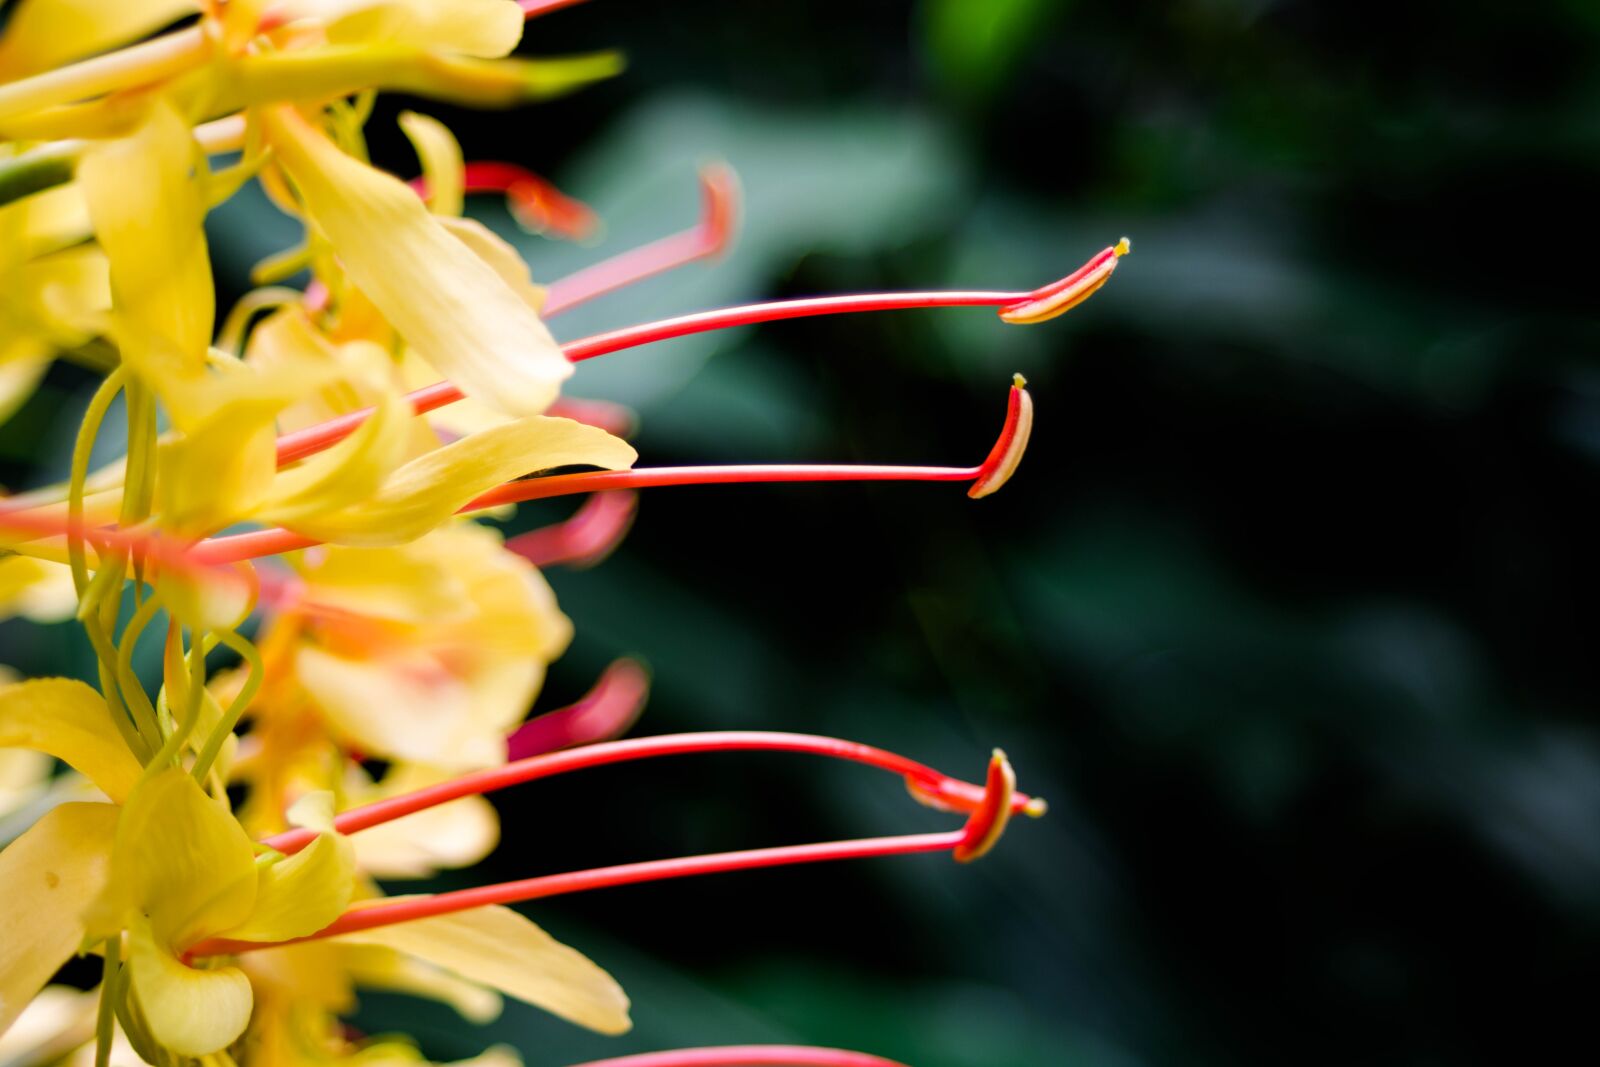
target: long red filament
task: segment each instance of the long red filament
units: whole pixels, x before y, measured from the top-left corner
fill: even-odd
[[[826,315],[940,307],[1005,306],[1030,297],[1028,293],[967,291],[866,294],[810,298],[748,305],[703,312],[622,328],[564,344],[562,348],[569,361],[578,362],[650,343],[741,326],[788,319]],[[372,413],[373,408],[364,408],[279,437],[277,451],[280,466],[326,449],[356,430]],[[453,383],[442,381],[411,392],[407,397],[418,415],[461,400],[465,394]]]
[[[581,745],[586,745],[614,739],[629,729],[642,712],[649,688],[649,675],[642,665],[632,659],[620,659],[609,666],[591,690],[576,703],[538,716],[523,724],[507,737],[507,760],[516,761]]]
[[[642,759],[701,753],[736,751],[769,751],[813,754],[876,767],[904,778],[920,797],[937,798],[947,810],[977,811],[987,794],[984,788],[957,780],[919,762],[876,747],[829,737],[768,731],[720,731],[638,738],[594,744],[571,750],[533,756],[504,765],[466,774],[431,786],[350,809],[335,817],[334,828],[341,833],[352,834],[465,796],[485,794],[532,781],[581,770]],[[263,844],[287,855],[298,851],[317,837],[314,830],[299,827],[263,840]],[[1016,812],[1030,812],[1033,799],[1021,793],[1014,795],[1010,806]]]
[[[831,1048],[784,1045],[745,1045],[681,1049],[631,1055],[586,1062],[573,1067],[906,1067],[900,1063],[865,1053]]]
[[[951,851],[961,846],[969,836],[964,829],[945,832],[768,848],[627,864],[584,871],[550,875],[420,897],[380,901],[347,912],[324,929],[306,937],[284,942],[265,943],[212,939],[193,945],[186,955],[193,957],[239,953],[286,944],[322,939],[494,905],[509,905],[586,891],[679,878],[808,863]]]
[[[733,171],[725,165],[717,164],[703,168],[700,174],[703,207],[701,220],[691,228],[617,255],[551,283],[546,290],[545,318],[552,317],[582,303],[694,261],[719,255],[725,250],[732,237],[738,212],[738,183]]]
[[[971,481],[982,473],[983,467],[933,467],[866,465],[731,465],[719,466],[646,468],[635,470],[588,472],[511,481],[478,496],[458,510],[464,514],[509,504],[568,495],[635,489],[691,485],[863,481]],[[189,554],[196,560],[207,565],[239,562],[315,546],[322,541],[281,527],[208,538],[197,543]]]
[[[506,541],[505,547],[541,568],[557,565],[582,568],[598,564],[617,547],[631,526],[637,510],[637,494],[625,491],[594,494],[572,517],[561,522],[529,531]]]
[[[519,5],[523,12],[525,19],[531,19],[558,11],[585,2],[585,0],[519,0]]]

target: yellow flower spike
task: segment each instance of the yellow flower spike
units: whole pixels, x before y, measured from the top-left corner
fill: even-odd
[[[443,216],[461,216],[464,207],[465,181],[464,159],[459,143],[447,127],[436,119],[416,112],[406,111],[399,116],[399,123],[418,155],[427,189],[427,206],[433,214]]]
[[[59,678],[29,680],[0,688],[0,747],[30,749],[56,757],[87,777],[112,800],[120,802],[129,796],[143,769],[118,732],[104,697],[81,681]]]
[[[171,404],[174,391],[193,384],[203,373],[214,319],[214,290],[202,223],[205,210],[202,185],[193,178],[193,169],[204,164],[189,128],[169,105],[160,103],[151,108],[146,124],[131,137],[107,143],[86,154],[77,169],[78,181],[87,202],[97,241],[109,259],[116,318],[114,330],[127,366],[161,393],[180,427],[189,411],[183,404]]]
[[[85,937],[84,909],[105,889],[117,820],[117,809],[110,804],[68,803],[54,807],[0,853],[0,980],[0,1033],[4,1033],[38,991],[79,948]]]
[[[621,1034],[630,1029],[629,1000],[614,978],[579,952],[557,941],[521,914],[501,906],[491,906],[341,936],[334,943],[378,945],[397,950],[541,1008],[567,1020],[605,1034]]]
[[[428,452],[398,468],[371,499],[341,511],[294,522],[295,531],[332,543],[355,546],[395,545],[414,540],[443,524],[461,507],[489,489],[515,477],[536,471],[577,464],[618,470],[630,467],[638,455],[629,444],[597,428],[561,418],[533,416],[486,429]],[[263,509],[262,518],[273,519],[270,509]]]
[[[547,408],[573,369],[536,313],[494,270],[429,214],[423,202],[402,182],[348,156],[290,108],[274,108],[265,113],[264,125],[281,163],[298,188],[313,222],[326,234],[350,279],[427,362],[471,394],[511,414],[535,414]]]

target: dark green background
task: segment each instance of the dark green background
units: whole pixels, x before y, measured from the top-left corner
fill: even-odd
[[[648,660],[657,686],[639,733],[738,727],[819,731],[874,742],[974,778],[997,743],[1054,809],[970,869],[939,856],[719,877],[540,904],[529,913],[609,966],[636,998],[637,1031],[620,1041],[592,1037],[517,1005],[484,1031],[392,998],[368,997],[362,1024],[413,1030],[439,1058],[510,1040],[534,1066],[674,1045],[773,1040],[856,1046],[925,1067],[1528,1062],[1566,1038],[1590,1044],[1600,945],[1600,680],[1592,647],[1600,411],[1592,201],[1600,186],[1600,8],[1592,3],[1319,3],[1240,0],[1099,4],[1017,0],[740,4],[599,1],[530,25],[529,54],[622,47],[632,66],[620,80],[538,109],[484,116],[418,104],[456,126],[471,158],[514,159],[551,174],[607,216],[607,238],[591,249],[519,238],[542,279],[692,221],[696,162],[725,157],[745,176],[748,228],[735,254],[615,296],[557,322],[561,336],[752,298],[880,288],[1028,288],[1059,276],[1126,232],[1136,251],[1092,302],[1044,327],[1008,328],[982,309],[816,320],[664,345],[583,366],[571,391],[626,400],[642,413],[642,463],[808,460],[975,463],[990,444],[1012,370],[1031,379],[1040,423],[1017,480],[982,503],[941,485],[670,489],[648,495],[627,545],[598,570],[550,576],[580,634],[540,704],[556,707],[622,652]],[[598,772],[505,795],[506,843],[474,881],[695,852],[946,827],[880,775],[791,756],[720,756]],[[248,200],[219,215],[212,236],[235,289],[248,262],[294,235]],[[371,131],[377,159],[411,173],[388,103]]]

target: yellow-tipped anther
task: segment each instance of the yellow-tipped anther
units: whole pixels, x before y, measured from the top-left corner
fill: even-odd
[[[1013,374],[1013,384],[1016,389],[1025,389],[1027,385],[1027,379],[1019,372]]]
[[[1064,278],[1034,291],[1024,299],[999,308],[998,315],[1004,321],[1015,324],[1032,324],[1047,321],[1064,313],[1085,300],[1107,281],[1122,256],[1131,251],[1131,242],[1123,237],[1113,246],[1104,249],[1078,270]]]
[[[985,855],[1000,839],[1010,818],[1012,801],[1015,791],[1015,774],[1001,749],[995,748],[988,768],[983,801],[967,821],[965,838],[953,851],[954,858],[961,863],[971,862]]]
[[[1023,808],[1023,814],[1031,818],[1040,818],[1048,814],[1049,806],[1043,797],[1033,797]]]
[[[1127,255],[1131,252],[1131,243],[1130,239],[1124,236],[1118,241],[1114,247],[1115,254],[1119,257]]]

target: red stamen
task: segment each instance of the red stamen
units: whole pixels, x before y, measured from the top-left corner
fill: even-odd
[[[712,331],[781,320],[835,314],[944,307],[992,306],[1006,309],[1030,307],[1055,285],[1030,292],[964,291],[842,295],[755,304],[697,313],[628,327],[570,342],[561,347],[569,360],[578,362],[650,343]],[[373,410],[367,407],[278,438],[278,463],[282,465],[330,447],[360,426]],[[464,395],[456,385],[444,380],[408,394],[415,413],[422,414],[462,399]],[[1106,256],[1116,257],[1114,248],[1101,253],[1073,278]]]
[[[736,173],[723,163],[703,167],[700,173],[703,204],[702,218],[694,227],[619,254],[553,282],[548,286],[544,313],[547,318],[598,297],[699,259],[718,256],[726,249],[736,228],[739,208],[739,189]]]
[[[639,719],[649,690],[649,675],[642,665],[632,659],[619,659],[609,666],[586,695],[574,704],[539,716],[523,724],[507,738],[507,759],[516,761],[568,748],[610,740],[627,731]]]
[[[1015,374],[1008,400],[1008,410],[1004,429],[982,466],[968,493],[969,497],[976,499],[990,495],[1003,486],[1015,472],[1019,465],[1031,434],[1033,415],[1032,399],[1025,388],[1026,382],[1021,374]]]
[[[1131,251],[1131,242],[1123,237],[1117,244],[1102,251],[1076,272],[1061,280],[1036,290],[1025,299],[999,309],[999,316],[1005,321],[1016,324],[1034,324],[1057,317],[1084,301],[1108,281],[1120,258]]]
[[[964,844],[965,830],[761,849],[638,863],[533,878],[427,896],[378,901],[351,909],[324,929],[305,937],[278,943],[245,942],[219,938],[206,940],[188,949],[187,957],[233,954],[320,939],[494,905],[509,905],[574,893],[670,879],[808,863],[950,851]]]
[[[631,526],[637,510],[637,495],[629,492],[595,494],[570,518],[562,522],[533,530],[508,540],[506,547],[541,568],[557,565],[578,568],[594,566],[615,550]]]
[[[750,850],[621,865],[591,870],[550,875],[420,897],[372,901],[352,908],[322,930],[284,944],[321,939],[493,905],[508,905],[577,892],[692,876],[816,862],[947,851],[962,859],[974,858],[989,848],[1016,794],[1009,789],[1010,769],[997,751],[991,768],[984,801],[962,829],[955,831]],[[188,950],[187,956],[238,954],[274,944],[218,939],[203,941]],[[616,742],[535,759],[552,760],[587,756],[599,750],[638,742]],[[832,739],[806,739],[812,742]]]
[[[585,2],[585,0],[519,0],[519,4],[524,14],[525,19],[531,19],[548,14]]]
[[[775,1045],[751,1045],[683,1049],[631,1055],[587,1062],[574,1067],[906,1067],[900,1063],[865,1053],[831,1048]]]
[[[1027,441],[1018,421],[1031,412],[1031,405],[1017,399],[1010,404],[1000,440],[1008,443],[998,454],[1010,464],[991,469],[996,453],[993,449],[985,465],[964,468],[920,466],[856,465],[744,465],[646,468],[635,470],[605,471],[538,477],[508,482],[469,501],[460,510],[461,514],[522,502],[566,495],[652,487],[744,483],[863,481],[972,481],[982,479],[992,493],[1021,459],[1016,443]],[[234,562],[311,547],[320,541],[286,529],[278,528],[204,539],[191,550],[197,558],[212,564]],[[1022,392],[1014,383],[1013,392]]]
[[[463,775],[421,789],[349,809],[335,817],[334,829],[348,835],[466,796],[482,795],[525,783],[585,769],[638,760],[690,754],[735,751],[791,752],[818,755],[879,768],[902,777],[920,798],[936,797],[942,810],[981,814],[991,790],[957,780],[917,761],[871,746],[829,737],[766,731],[721,731],[656,736],[592,744],[580,748],[528,757],[505,765]],[[315,839],[316,831],[299,827],[266,839],[261,843],[285,854],[294,854]],[[1014,793],[1007,803],[1019,813],[1043,814],[1034,797]],[[995,816],[985,815],[986,826]]]

